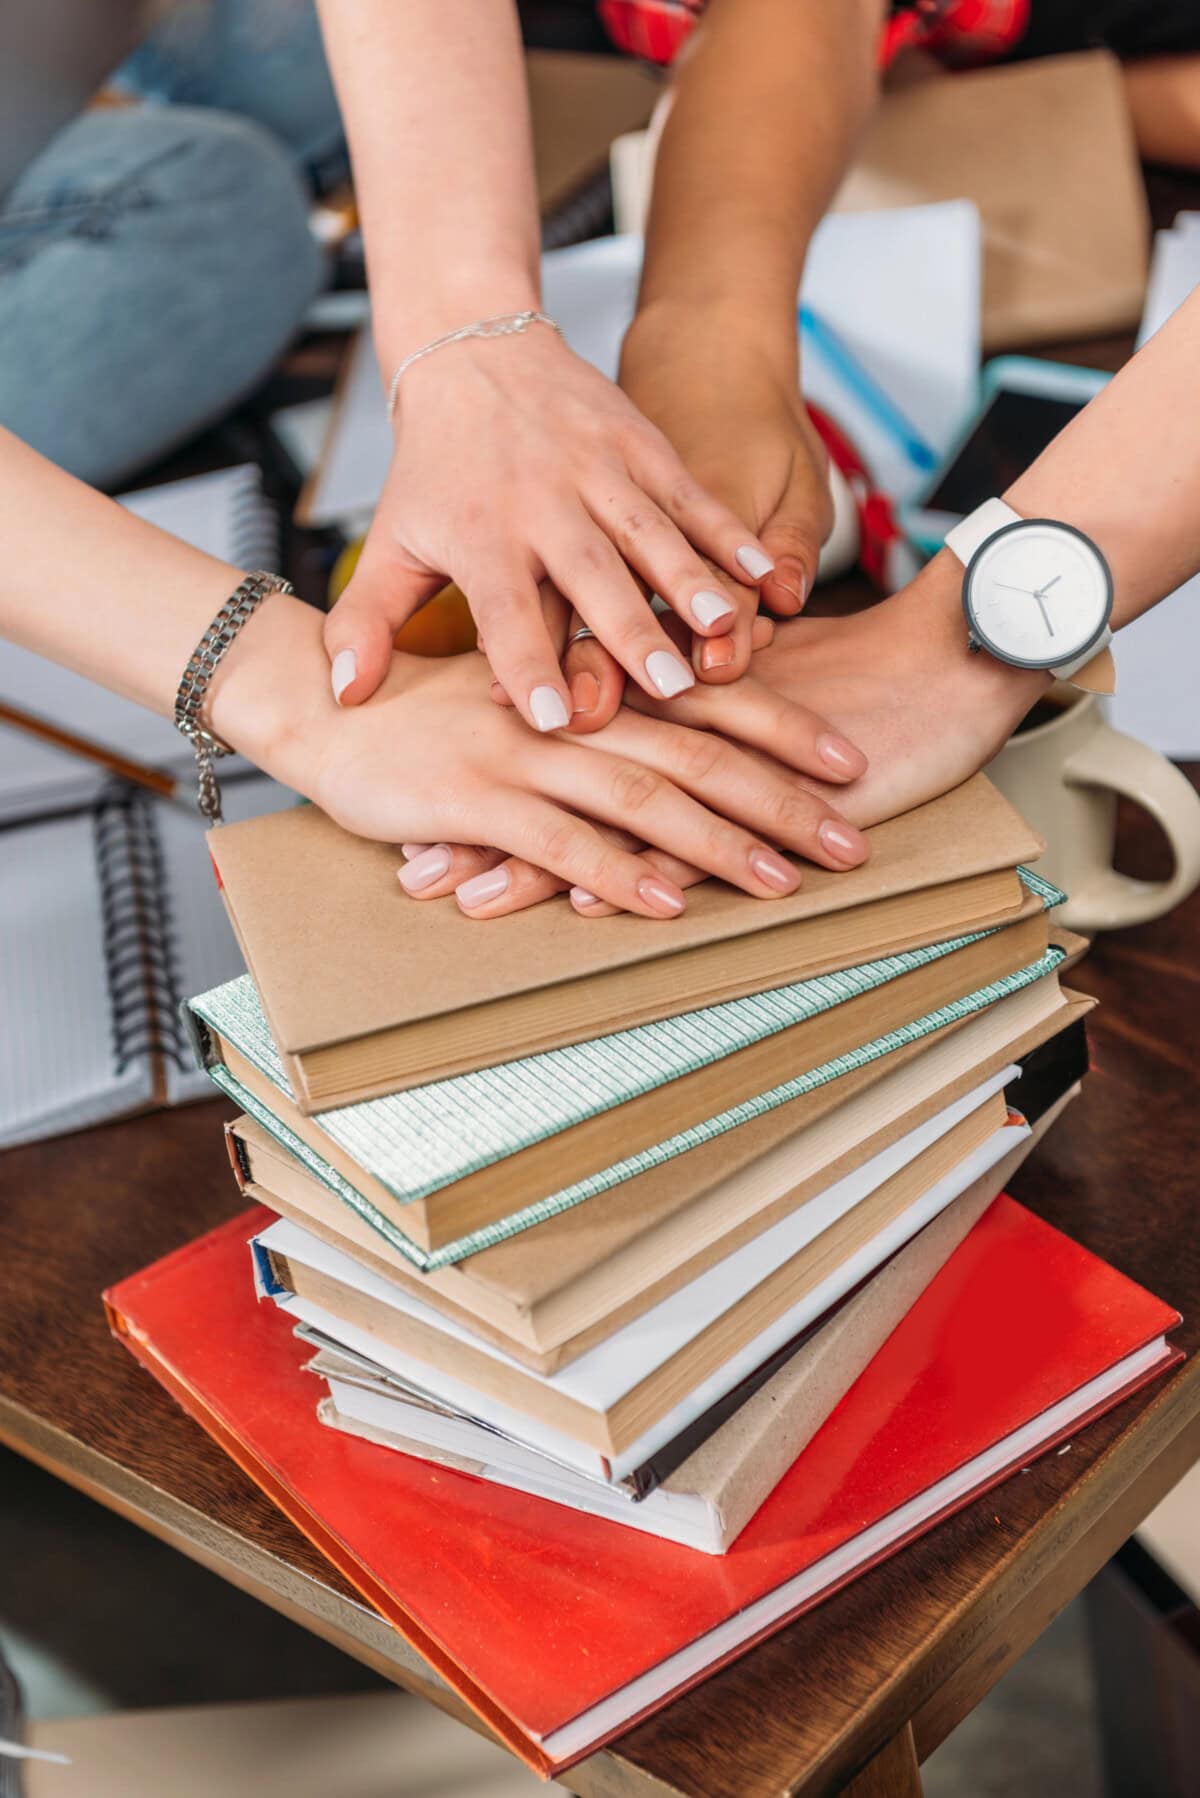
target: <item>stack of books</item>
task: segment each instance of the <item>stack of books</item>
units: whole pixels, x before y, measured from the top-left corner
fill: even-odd
[[[1085,1000],[1059,983],[1081,943],[1052,927],[1058,892],[1028,868],[1041,843],[982,776],[872,833],[872,859],[849,875],[809,870],[798,894],[767,905],[708,882],[677,922],[585,921],[560,901],[491,925],[404,899],[389,848],[347,836],[312,807],[228,826],[209,838],[222,890],[252,973],[193,1000],[188,1011],[200,1059],[242,1112],[227,1128],[232,1165],[254,1210],[108,1294],[112,1323],[133,1350],[513,1748],[544,1773],[559,1771],[1167,1365],[1173,1313],[999,1193],[1086,1074]]]

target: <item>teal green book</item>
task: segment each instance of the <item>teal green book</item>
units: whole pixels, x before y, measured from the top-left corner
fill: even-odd
[[[423,1199],[522,1150],[944,957],[993,932],[983,932],[891,956],[705,1009],[305,1119],[315,1141],[326,1139],[333,1157],[360,1168],[400,1207]],[[817,1067],[810,1068],[757,1095],[484,1226],[430,1250],[422,1246],[213,1055],[207,1029],[217,1032],[285,1102],[294,1100],[251,979],[244,976],[190,1001],[188,1012],[196,1046],[214,1082],[414,1267],[426,1271],[458,1262],[884,1055],[978,1011],[1053,971],[1065,956],[1053,947],[1037,961]],[[1048,882],[1022,869],[1026,887],[1049,908],[1064,896]]]

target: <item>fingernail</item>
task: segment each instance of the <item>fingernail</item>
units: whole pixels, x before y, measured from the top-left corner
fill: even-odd
[[[754,580],[760,580],[773,571],[775,564],[761,549],[753,545],[743,545],[736,550],[736,559],[745,572]]]
[[[583,888],[575,886],[570,889],[569,897],[573,905],[585,907],[597,904],[597,896]]]
[[[801,565],[786,557],[774,570],[774,585],[782,588],[794,597],[802,609],[807,597],[808,587],[807,579]]]
[[[705,641],[701,650],[701,665],[707,671],[731,664],[735,657],[735,646],[730,636],[723,636]]]
[[[702,590],[693,595],[690,608],[697,623],[703,628],[710,627],[718,621],[731,615],[736,610],[733,602],[723,594],[709,590]]]
[[[537,729],[543,733],[565,728],[569,722],[569,715],[564,701],[557,689],[547,685],[541,685],[532,690],[529,700],[530,710]]]
[[[496,899],[506,892],[510,884],[509,870],[503,865],[464,882],[456,888],[456,897],[460,904],[468,908],[478,907]]]
[[[597,677],[589,672],[584,672],[575,676],[570,683],[573,709],[574,714],[589,714],[597,709],[600,695],[600,686]]]
[[[424,890],[446,874],[451,866],[451,852],[446,846],[437,846],[418,855],[399,871],[399,880],[407,892],[418,892]]]
[[[860,775],[865,768],[866,759],[862,752],[846,741],[828,734],[823,734],[817,740],[816,746],[818,754],[828,767],[841,775]]]
[[[657,650],[648,655],[645,666],[648,676],[661,695],[667,698],[675,697],[695,685],[693,672],[680,660],[666,651]]]
[[[400,845],[402,854],[408,862],[424,854],[430,846],[421,844],[405,843]]]
[[[822,844],[831,856],[849,863],[860,863],[867,855],[868,845],[864,836],[852,827],[840,821],[826,819],[819,827],[818,834]]]
[[[781,892],[791,892],[800,886],[801,878],[799,871],[781,856],[770,850],[762,847],[754,847],[748,857],[752,870],[761,881]]]
[[[643,902],[665,916],[676,916],[684,910],[684,901],[662,882],[652,877],[645,877],[637,883],[637,891]]]
[[[331,683],[335,701],[340,704],[342,695],[350,684],[355,680],[357,673],[357,663],[356,652],[352,649],[344,649],[335,656],[331,666]]]

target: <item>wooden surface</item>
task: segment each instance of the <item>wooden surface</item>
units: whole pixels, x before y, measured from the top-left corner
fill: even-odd
[[[1104,1001],[1091,1029],[1095,1067],[1081,1097],[1012,1184],[1017,1197],[1183,1311],[1184,1366],[1081,1432],[1067,1452],[1036,1463],[566,1776],[580,1798],[777,1798],[842,1791],[898,1797],[921,1790],[912,1755],[923,1760],[1114,1550],[1200,1453],[1200,1234],[1196,1224],[1200,1131],[1196,1087],[1200,1048],[1200,894],[1164,921],[1103,939],[1071,980]],[[0,1439],[387,1675],[469,1721],[464,1707],[107,1334],[98,1295],[103,1288],[227,1217],[239,1206],[220,1135],[229,1107],[216,1103],[119,1124],[0,1155]],[[255,417],[329,387],[332,339],[304,345],[248,409],[150,478],[162,478],[262,452]],[[1153,879],[1165,874],[1164,849],[1146,818],[1122,811],[1122,866]],[[289,543],[288,568],[305,594],[321,592],[334,547],[326,535]],[[1157,223],[1196,198],[1188,185],[1163,176],[1150,186]],[[1126,339],[1054,352],[1069,360],[1115,368],[1129,351]]]
[[[701,1798],[763,1798],[839,1790],[914,1720],[917,1750],[924,1756],[1097,1568],[1200,1451],[1200,1361],[1192,1360],[1081,1433],[1067,1452],[1032,1466],[570,1774],[567,1784],[588,1798],[687,1792]],[[228,1109],[219,1103],[139,1119],[12,1151],[0,1158],[0,1438],[364,1660],[461,1715],[463,1708],[106,1333],[99,1291],[232,1213],[238,1204],[218,1125]],[[1185,1312],[1179,1341],[1192,1357],[1200,1343],[1200,1235],[1196,1228],[1196,1168],[1200,1165],[1198,895],[1165,921],[1103,939],[1072,979],[1104,1001],[1092,1027],[1095,1068],[1080,1099],[1013,1183],[1018,1197]],[[1162,852],[1146,820],[1126,812],[1123,861],[1133,871],[1157,876]]]

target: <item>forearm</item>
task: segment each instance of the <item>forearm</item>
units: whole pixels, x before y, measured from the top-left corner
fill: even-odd
[[[1113,629],[1132,621],[1200,569],[1200,327],[1200,294],[1198,290],[1080,414],[1074,418],[1004,496],[1023,516],[1049,516],[1077,526],[1098,543],[1111,567],[1114,583]]]
[[[674,100],[659,148],[648,227],[640,309],[648,311],[663,302],[716,307],[730,305],[761,319],[792,356],[795,352],[795,302],[808,242],[838,185],[876,94],[875,55],[882,0],[713,0],[677,77]]]
[[[318,0],[322,29],[349,140],[369,271],[376,341],[385,368],[430,338],[480,316],[524,309],[537,303],[539,267],[539,237],[526,87],[516,8],[508,0]]]
[[[68,475],[0,428],[0,530],[6,549],[0,572],[0,634],[154,710],[170,717],[183,668],[201,636],[245,572],[211,557],[146,523]],[[223,662],[212,682],[206,718],[218,735],[271,771],[296,784],[298,738],[319,710],[331,708],[318,615],[299,600],[269,599]]]

